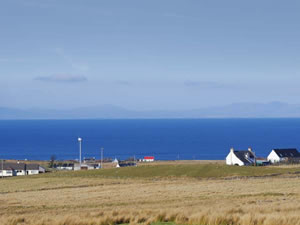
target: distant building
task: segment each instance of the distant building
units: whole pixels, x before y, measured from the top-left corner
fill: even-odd
[[[63,163],[65,164],[61,164],[55,165],[55,169],[60,170],[74,170],[74,163]]]
[[[91,157],[93,158],[84,158],[83,162],[86,163],[95,163],[96,160],[95,157]]]
[[[273,149],[269,155],[268,155],[267,159],[272,163],[276,163],[286,161],[299,161],[300,159],[300,154],[297,149],[293,148],[289,148],[291,149]]]
[[[153,162],[154,160],[154,156],[145,156],[143,160],[145,162]]]
[[[267,158],[260,157],[256,157],[256,165],[259,166],[265,166],[270,164],[270,163],[267,159]]]
[[[248,148],[248,150],[238,150],[238,151],[231,148],[229,153],[226,158],[226,164],[229,165],[235,165],[242,166],[255,165],[256,161],[256,157],[254,153],[251,148]]]
[[[44,168],[37,164],[27,164],[26,167],[26,175],[32,175],[41,173],[45,173],[45,168]]]
[[[99,163],[81,163],[81,166],[80,163],[75,163],[74,166],[74,170],[90,170],[99,169],[101,168],[101,164]]]
[[[118,163],[117,163],[116,167],[118,168],[122,167],[126,167],[137,166],[137,164],[132,162],[120,162]]]
[[[17,163],[9,163],[5,162],[4,164],[3,162],[3,171],[2,169],[2,165],[0,162],[0,176],[2,176],[2,175],[6,177],[11,176],[15,176],[32,175],[41,173],[45,173],[45,168],[44,168],[37,164],[33,164]]]

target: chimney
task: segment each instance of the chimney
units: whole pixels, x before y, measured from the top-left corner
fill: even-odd
[[[249,152],[252,152],[252,148],[250,146],[248,149]]]
[[[234,148],[232,148],[234,147],[230,148],[230,152],[234,152]]]

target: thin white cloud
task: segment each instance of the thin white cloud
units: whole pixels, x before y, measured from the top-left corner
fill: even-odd
[[[40,76],[35,78],[35,80],[46,82],[52,82],[69,83],[83,82],[87,81],[87,79],[86,77],[81,75],[63,74],[55,74],[57,75],[45,76]]]

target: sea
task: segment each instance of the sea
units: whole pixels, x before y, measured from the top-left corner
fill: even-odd
[[[300,119],[117,119],[113,120],[0,120],[0,159],[39,160],[49,160],[52,155],[61,160],[79,159],[79,148],[78,137],[82,137],[82,157],[99,159],[102,147],[104,158],[116,158],[122,160],[133,157],[138,159],[147,156],[153,156],[158,160],[224,160],[231,147],[237,150],[245,150],[251,147],[257,156],[266,157],[273,148],[300,148]]]

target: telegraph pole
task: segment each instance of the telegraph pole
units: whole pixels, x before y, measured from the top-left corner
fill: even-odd
[[[103,167],[103,152],[104,148],[102,146],[101,148],[101,170]]]
[[[2,177],[3,179],[3,174],[4,164],[4,160],[2,158]]]

